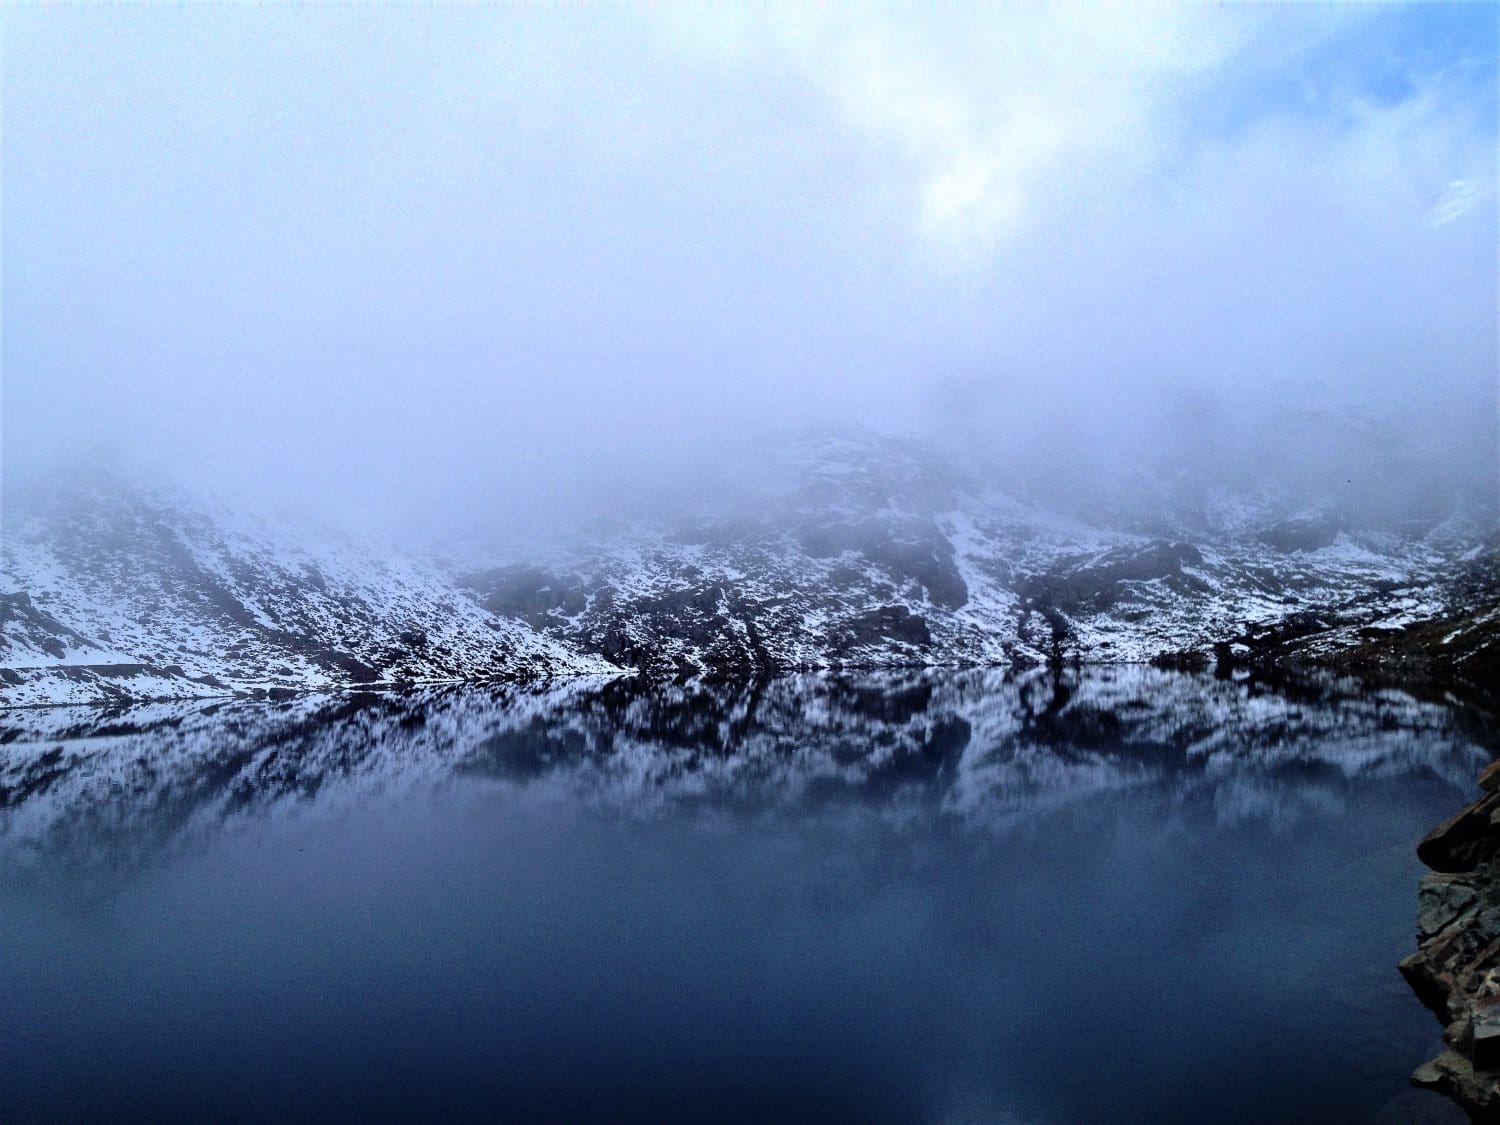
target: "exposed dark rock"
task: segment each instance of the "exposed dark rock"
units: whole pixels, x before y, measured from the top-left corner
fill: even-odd
[[[351,654],[333,651],[320,654],[321,660],[347,674],[352,683],[363,684],[378,682],[381,674],[373,667]]]
[[[1167,652],[1158,654],[1150,661],[1153,666],[1165,669],[1197,673],[1206,671],[1212,662],[1207,654],[1197,650],[1184,650],[1186,651]]]
[[[1329,546],[1336,540],[1341,528],[1339,521],[1334,516],[1316,516],[1290,519],[1277,523],[1259,536],[1260,541],[1285,554],[1310,551]]]
[[[1427,940],[1439,934],[1476,902],[1477,890],[1475,881],[1467,876],[1444,873],[1434,873],[1424,876],[1419,887],[1419,909],[1418,918],[1419,940]]]
[[[1203,583],[1184,573],[1183,567],[1200,565],[1203,561],[1201,552],[1191,544],[1161,540],[1142,547],[1121,547],[1082,564],[1030,576],[1019,583],[1018,592],[1029,601],[1070,614],[1103,612],[1115,606],[1127,593],[1129,584],[1164,581],[1172,589],[1199,590]]]
[[[571,617],[588,607],[588,595],[577,576],[559,576],[541,567],[526,565],[515,565],[472,574],[462,579],[461,584],[474,591],[482,605],[491,612],[507,616],[519,617],[536,626],[542,626],[555,611]]]
[[[933,604],[950,609],[960,608],[968,602],[969,592],[956,564],[954,547],[931,519],[914,517],[899,518],[880,516],[853,522],[821,522],[804,526],[799,535],[800,546],[813,558],[831,558],[848,551],[854,551],[895,578],[916,582]]]
[[[1492,551],[1453,569],[1438,589],[1383,589],[1342,604],[1292,611],[1270,625],[1248,626],[1240,635],[1214,645],[1216,660],[1226,668],[1278,668],[1289,671],[1323,668],[1358,676],[1370,683],[1386,683],[1412,693],[1438,698],[1453,694],[1492,710],[1500,703],[1496,685],[1500,685],[1500,555]],[[1369,603],[1379,596],[1409,595],[1430,599],[1435,591],[1445,609],[1395,627],[1372,626]]]
[[[1500,793],[1487,793],[1486,795],[1458,812],[1430,832],[1417,846],[1418,857],[1428,866],[1439,872],[1460,872],[1472,870],[1489,859],[1500,842],[1491,820],[1500,809]]]
[[[569,544],[564,536],[547,548],[548,565],[517,564],[464,571],[270,536],[137,489],[111,488],[28,523],[0,544],[0,633],[1,702],[22,703],[115,699],[103,681],[32,669],[122,662],[164,668],[166,678],[134,677],[143,694],[222,686],[228,691],[525,678],[571,671],[633,670],[659,677],[753,675],[799,669],[927,664],[1021,667],[1145,661],[1190,671],[1215,666],[1224,678],[1333,666],[1363,676],[1373,670],[1407,691],[1432,678],[1435,692],[1500,683],[1500,558],[1482,553],[1478,530],[1458,522],[1430,543],[1347,529],[1353,550],[1309,555],[1294,548],[1311,532],[1261,512],[1274,544],[1192,523],[1158,520],[1148,541],[1133,528],[1090,525],[1022,503],[995,483],[969,480],[904,442],[818,441],[798,460],[784,491],[747,507],[642,519]]]
[[[1400,963],[1400,970],[1420,1000],[1442,1020],[1447,1050],[1415,1071],[1412,1083],[1441,1092],[1458,1102],[1474,1121],[1500,1122],[1500,811],[1500,794],[1489,788],[1500,775],[1493,763],[1481,774],[1486,792],[1432,831],[1418,846],[1419,857],[1436,871],[1421,878],[1418,897],[1418,950]]]
[[[1411,1078],[1414,1085],[1442,1093],[1464,1105],[1473,1121],[1493,1121],[1500,1112],[1500,1088],[1476,1071],[1471,1061],[1458,1051],[1450,1049],[1417,1069]]]
[[[4,658],[12,643],[24,642],[54,658],[61,660],[67,655],[69,649],[91,647],[88,639],[59,622],[34,604],[29,592],[23,590],[0,595],[0,659]]]
[[[915,646],[928,646],[933,642],[926,620],[902,606],[887,606],[868,611],[843,621],[834,632],[834,650],[843,655],[854,649],[879,645],[883,642],[892,641]]]

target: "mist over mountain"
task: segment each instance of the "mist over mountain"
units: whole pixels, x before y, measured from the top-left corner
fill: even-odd
[[[1500,4],[758,4],[0,5],[0,1120],[1141,1122],[1439,1122],[1428,1086],[1486,1121],[1500,1113],[1500,766],[1500,641]]]
[[[1338,504],[1292,505],[1274,486],[1243,493],[1178,480],[1137,478],[1135,491],[1096,491],[1087,505],[1048,506],[1047,489],[1001,488],[996,476],[919,441],[847,429],[760,445],[740,474],[623,495],[614,511],[518,534],[486,534],[422,552],[209,506],[159,485],[96,471],[18,495],[0,522],[0,700],[13,704],[136,700],[457,681],[510,681],[594,673],[681,677],[755,677],[806,669],[1007,666],[1147,661],[1231,670],[1276,656],[1327,661],[1368,642],[1438,631],[1448,672],[1479,683],[1495,658],[1497,529],[1486,506],[1456,497],[1441,514],[1394,524]]]
[[[920,439],[971,471],[1091,519],[1221,490],[1328,508],[1361,525],[1441,521],[1460,495],[1494,505],[1496,473],[1495,11],[1490,7],[1285,9],[1150,8],[1123,13],[1066,6],[986,12],[853,11],[195,10],[13,8],[4,14],[4,466],[7,478],[61,475],[81,455],[265,514],[287,512],[418,546],[443,538],[504,535],[674,498],[738,490],[764,431],[851,426]]]
[[[749,674],[818,667],[1170,660],[1236,662],[1275,643],[1322,654],[1443,620],[1488,621],[1491,586],[1469,580],[1490,559],[1497,514],[1496,14],[1493,8],[1111,9],[1066,7],[924,14],[893,9],[716,11],[8,9],[5,14],[3,617],[8,699],[30,702],[623,671],[675,676]]]

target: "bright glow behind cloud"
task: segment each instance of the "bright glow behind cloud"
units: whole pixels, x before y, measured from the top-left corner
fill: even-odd
[[[844,124],[884,150],[896,173],[906,173],[914,229],[932,252],[972,258],[1027,228],[1036,197],[1070,193],[1069,177],[1100,173],[1118,181],[1146,174],[1183,143],[1187,104],[1208,74],[1225,67],[1256,68],[1289,51],[1288,43],[1316,41],[1341,20],[1337,15],[1319,25],[1285,12],[1274,23],[1244,12],[1217,12],[1201,7],[1063,5],[1018,7],[1001,13],[976,7],[931,12],[891,7],[781,7],[751,14],[742,9],[693,12],[685,40],[701,51],[774,60],[790,68],[833,105]]]

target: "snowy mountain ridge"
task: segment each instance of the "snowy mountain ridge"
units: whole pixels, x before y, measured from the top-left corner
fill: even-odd
[[[1492,563],[1483,522],[1456,516],[1413,535],[1344,525],[1331,511],[1280,512],[1270,500],[1223,495],[1140,520],[1098,524],[1032,503],[908,444],[843,438],[798,444],[777,467],[776,485],[749,501],[621,521],[587,538],[478,553],[445,563],[345,542],[312,540],[114,482],[97,480],[60,502],[7,511],[0,560],[0,704],[89,703],[446,682],[483,682],[639,671],[656,677],[743,676],[809,669],[1226,660],[1249,654],[1266,636],[1330,637],[1344,647],[1451,614],[1473,595],[1454,578]]]
[[[0,700],[8,704],[117,701],[491,678],[519,679],[618,671],[606,662],[575,651],[518,623],[486,613],[458,591],[432,565],[413,558],[347,543],[299,541],[258,525],[108,482],[99,482],[67,504],[7,521],[0,561]]]

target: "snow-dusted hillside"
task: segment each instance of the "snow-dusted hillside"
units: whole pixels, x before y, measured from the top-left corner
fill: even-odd
[[[99,478],[64,499],[52,497],[28,511],[7,511],[0,580],[0,703],[17,704],[191,697],[242,691],[331,688],[362,684],[532,677],[614,670],[606,663],[481,609],[428,563],[347,543],[310,541]]]
[[[1482,526],[1459,519],[1402,534],[1343,525],[1334,511],[1287,513],[1270,498],[1200,494],[1193,505],[1154,503],[1148,517],[1081,518],[1039,506],[971,468],[963,471],[912,443],[869,437],[809,439],[774,452],[766,486],[726,503],[617,522],[605,530],[523,547],[508,545],[440,564],[373,548],[291,534],[100,477],[60,498],[7,510],[0,564],[0,704],[101,702],[402,683],[499,680],[635,670],[665,676],[740,675],[839,667],[1010,666],[1080,662],[1231,662],[1292,638],[1300,655],[1319,658],[1479,607],[1472,577],[1494,569]]]
[[[1456,607],[1450,576],[1482,559],[1483,526],[1458,518],[1415,535],[1343,526],[1334,512],[1285,512],[1273,498],[1214,495],[1196,504],[1092,523],[1026,501],[909,444],[845,437],[802,444],[786,456],[785,487],[767,493],[756,506],[628,524],[578,547],[531,552],[502,566],[472,567],[458,577],[484,606],[623,665],[677,674],[925,664],[1024,665],[1048,662],[1140,662],[1193,652],[1205,659],[1250,653],[1258,639],[1291,620],[1348,634],[1342,641],[1400,629]]]

